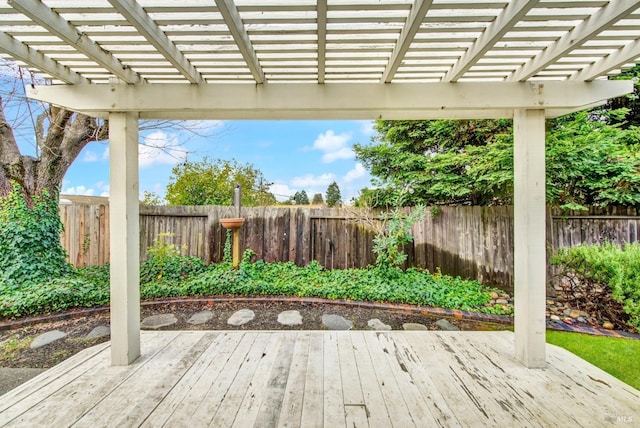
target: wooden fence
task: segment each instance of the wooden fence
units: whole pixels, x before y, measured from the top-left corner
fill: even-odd
[[[413,227],[414,241],[405,249],[409,256],[406,266],[416,266],[435,271],[438,267],[443,273],[470,278],[511,290],[513,282],[513,208],[507,206],[493,207],[445,206],[432,209],[425,219]],[[241,231],[241,246],[254,250],[258,258],[267,261],[291,261],[302,266],[315,259],[327,268],[363,267],[376,261],[372,252],[374,232],[361,221],[356,221],[362,215],[352,209],[309,208],[303,207],[244,207],[241,215],[247,219]],[[199,257],[208,262],[218,262],[222,260],[226,232],[220,225],[220,218],[235,217],[233,208],[217,206],[173,207],[140,207],[140,225],[141,259],[146,259],[146,249],[163,233],[170,233],[169,242],[186,248],[186,254]],[[593,209],[588,212],[564,213],[556,209],[547,209],[547,239],[550,252],[565,247],[609,241],[620,244],[639,240],[640,220],[634,208]],[[61,205],[61,217],[66,230],[61,239],[74,265],[100,265],[109,260],[109,208],[106,203]]]

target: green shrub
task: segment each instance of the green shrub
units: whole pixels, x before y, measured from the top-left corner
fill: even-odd
[[[154,239],[154,244],[147,249],[148,259],[142,263],[140,270],[140,280],[141,284],[155,282],[178,282],[192,275],[202,272],[205,268],[203,261],[196,257],[184,256],[180,253],[186,248],[181,248],[167,241],[174,235],[169,233],[161,233],[158,237]]]
[[[552,259],[552,264],[562,266],[562,270],[560,274],[564,280],[564,290],[567,298],[584,306],[589,306],[596,309],[602,315],[615,323],[640,328],[640,243],[627,244],[622,248],[613,244],[608,243],[601,246],[595,245],[574,247],[569,249],[560,249]]]
[[[60,233],[64,230],[59,215],[57,198],[50,195],[45,191],[33,200],[33,207],[29,207],[18,186],[14,185],[13,189],[6,198],[0,198],[0,279],[12,287],[19,287],[26,284],[44,282],[50,279],[64,276],[72,272],[72,268],[66,261],[66,253],[60,243]]]

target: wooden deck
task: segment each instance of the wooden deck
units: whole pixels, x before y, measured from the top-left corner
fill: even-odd
[[[108,342],[86,350],[0,397],[0,426],[81,426],[215,427],[234,426],[349,427],[516,426],[520,427],[573,426],[608,426],[615,422],[640,423],[640,392],[560,348],[548,346],[548,368],[540,370],[523,368],[513,357],[513,334],[509,332],[342,332],[308,331],[274,332],[184,331],[143,332],[142,337],[143,357],[128,367],[111,367]]]

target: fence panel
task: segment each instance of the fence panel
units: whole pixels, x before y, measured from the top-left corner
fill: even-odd
[[[303,266],[315,259],[328,268],[364,267],[376,262],[372,250],[375,233],[371,224],[380,224],[375,215],[352,209],[339,209],[296,207],[246,207],[241,210],[246,220],[241,232],[241,246],[255,251],[258,259],[269,261],[291,261]],[[423,220],[413,226],[414,241],[405,248],[409,256],[406,266],[413,266],[478,280],[511,290],[513,282],[513,208],[509,206],[491,207],[445,206],[431,209]],[[187,254],[201,258],[209,263],[222,261],[226,234],[220,223],[220,218],[237,216],[233,207],[209,206],[187,207],[140,207],[140,258],[147,259],[147,249],[161,233],[171,233],[170,242],[187,248]],[[634,208],[593,208],[586,212],[563,212],[555,208],[547,210],[547,238],[550,251],[582,244],[595,244],[607,241],[619,244],[638,241],[640,232],[640,218]],[[103,202],[95,204],[61,204],[59,212],[65,228],[61,241],[69,256],[69,261],[76,266],[100,265],[109,260],[109,205]],[[546,275],[553,276],[554,270],[549,268]]]

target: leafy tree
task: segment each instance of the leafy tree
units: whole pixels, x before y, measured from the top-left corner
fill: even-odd
[[[326,193],[326,200],[327,206],[331,207],[335,206],[341,202],[341,195],[340,190],[338,185],[334,180],[328,187]]]
[[[370,206],[392,206],[399,193],[408,187],[412,192],[405,192],[404,205],[429,204],[467,204],[482,205],[511,203],[513,192],[513,139],[510,121],[379,121],[377,125],[378,135],[370,146],[355,145],[356,156],[372,172],[376,189],[363,189],[358,203],[366,203]],[[640,161],[637,152],[640,133],[636,127],[624,129],[620,126],[607,124],[609,117],[620,117],[625,111],[601,111],[597,117],[591,112],[583,112],[563,117],[548,124],[547,147],[547,198],[549,203],[573,209],[583,208],[587,205],[640,205]]]
[[[140,203],[141,205],[152,206],[158,206],[162,205],[162,199],[160,196],[153,192],[148,191],[144,191],[143,194],[143,198],[141,202]]]
[[[187,161],[174,167],[167,188],[167,194],[165,198],[170,205],[231,205],[233,198],[233,192],[236,184],[240,184],[242,189],[241,205],[254,206],[274,204],[276,200],[274,195],[268,191],[271,184],[265,180],[261,172],[251,164],[241,164],[234,159],[230,160],[205,158],[200,161],[194,162]]]
[[[623,80],[634,79],[634,91],[627,95],[609,100],[604,108],[607,111],[617,110],[622,108],[627,109],[624,115],[617,117],[607,117],[608,123],[613,124],[619,124],[626,128],[634,126],[636,127],[640,126],[640,64],[637,64],[628,70],[623,71],[618,75],[610,78],[614,80]],[[596,109],[596,112],[600,110]]]
[[[303,190],[295,193],[292,198],[292,202],[296,204],[297,205],[308,205],[310,204],[308,196],[305,190]]]
[[[321,193],[317,193],[313,195],[312,204],[315,205],[319,205],[324,204],[324,201],[323,197]]]

